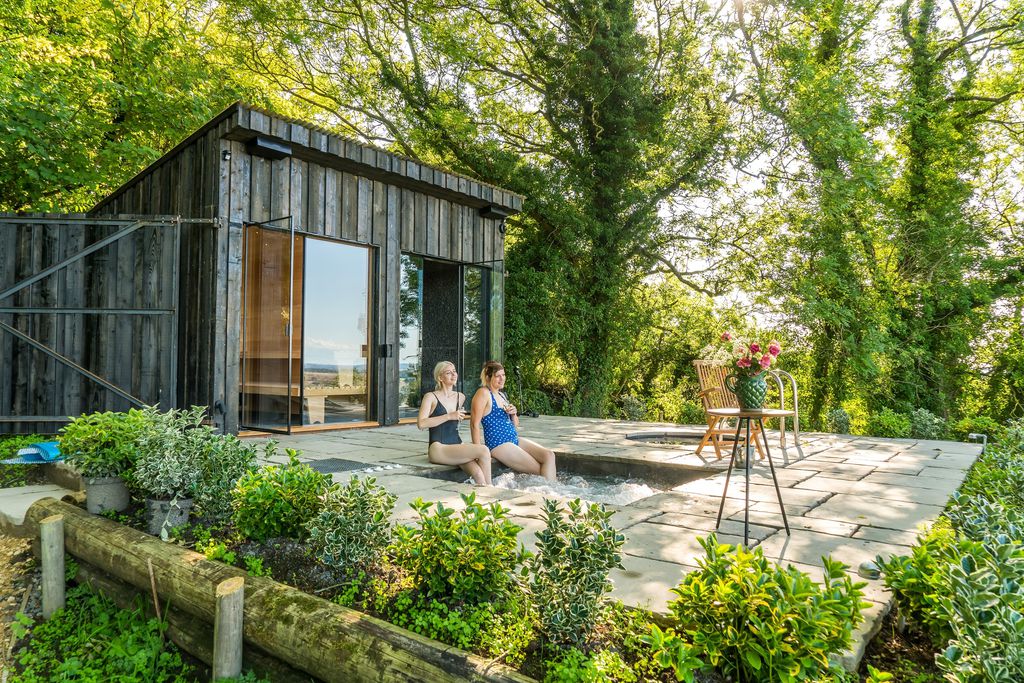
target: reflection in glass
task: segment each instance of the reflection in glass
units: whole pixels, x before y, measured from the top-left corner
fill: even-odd
[[[299,367],[300,350],[298,332],[301,328],[301,285],[302,237],[294,237],[295,272],[291,271],[293,239],[289,232],[247,225],[243,247],[243,331],[240,363],[241,381],[240,403],[242,427],[275,430],[289,429],[289,416],[298,405]],[[289,338],[293,346],[289,354]]]
[[[305,242],[304,320],[302,355],[303,424],[322,424],[368,420],[368,384],[369,316],[369,249],[327,241],[307,238]]]
[[[463,325],[463,367],[462,380],[465,394],[470,397],[480,386],[479,373],[483,364],[489,357],[488,330],[488,314],[490,303],[489,271],[479,267],[468,266],[464,268],[463,297],[464,318]]]
[[[422,391],[420,385],[422,358],[423,292],[423,259],[403,254],[401,258],[400,314],[399,343],[399,418],[416,417],[420,404]]]

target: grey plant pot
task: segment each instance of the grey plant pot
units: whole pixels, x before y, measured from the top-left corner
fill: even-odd
[[[161,532],[165,527],[168,531],[172,528],[185,524],[188,520],[193,503],[192,499],[179,498],[173,501],[146,498],[145,503],[146,517],[148,533],[157,536],[161,536]]]
[[[118,476],[108,477],[83,478],[86,495],[86,508],[89,513],[98,514],[106,510],[114,510],[119,512],[127,509],[130,500],[128,491],[122,478]]]

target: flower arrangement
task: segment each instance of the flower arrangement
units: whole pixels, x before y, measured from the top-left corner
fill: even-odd
[[[776,340],[771,340],[766,346],[756,342],[748,342],[737,339],[729,332],[724,332],[719,339],[723,342],[732,343],[732,358],[734,358],[735,373],[740,376],[753,377],[759,375],[770,367],[776,360],[782,350],[780,343]]]

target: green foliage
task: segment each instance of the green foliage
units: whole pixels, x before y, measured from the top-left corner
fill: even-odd
[[[978,415],[980,416],[966,417],[954,423],[950,428],[952,438],[959,441],[967,441],[970,434],[975,433],[987,435],[990,442],[1000,440],[1003,434],[1004,430],[1003,426],[990,417]]]
[[[867,435],[886,438],[908,438],[911,433],[911,420],[908,415],[897,413],[889,408],[885,408],[880,411],[869,415],[867,423]]]
[[[194,490],[194,498],[198,513],[213,521],[222,521],[230,515],[232,491],[241,477],[256,466],[257,452],[256,447],[244,443],[234,435],[220,435],[208,426],[202,425],[186,433],[188,447],[195,449],[200,475]]]
[[[139,457],[137,442],[144,430],[148,428],[149,414],[132,408],[128,413],[100,412],[82,415],[76,418],[61,429],[58,439],[61,452],[65,454],[66,462],[76,468],[84,477],[95,478],[118,476],[128,471]]]
[[[211,54],[222,31],[200,5],[144,0],[127,5],[99,0],[40,0],[6,3],[0,21],[0,104],[0,169],[0,211],[84,211],[187,136],[204,121],[248,91],[255,102],[264,98],[245,83],[253,81]]]
[[[396,562],[411,573],[415,586],[429,598],[480,605],[507,596],[515,574],[526,553],[518,543],[517,534],[522,528],[506,519],[507,511],[496,503],[485,506],[475,501],[475,493],[461,495],[465,508],[458,512],[438,502],[432,512],[430,504],[418,499],[411,504],[420,517],[415,527],[396,526],[394,549]]]
[[[147,497],[161,499],[190,498],[194,495],[202,475],[201,462],[203,451],[203,432],[198,430],[205,415],[205,409],[199,406],[184,410],[172,410],[163,412],[154,406],[144,409],[145,425],[137,437],[138,459],[130,477],[132,484],[142,490]]]
[[[243,559],[248,576],[259,577],[271,577],[272,573],[271,570],[263,565],[263,559],[252,555],[246,555]]]
[[[17,635],[29,634],[28,643],[16,655],[20,670],[12,671],[11,683],[47,683],[60,680],[75,681],[109,681],[113,683],[133,683],[140,681],[184,683],[194,680],[192,673],[174,646],[166,642],[163,633],[166,625],[154,619],[145,619],[140,608],[119,611],[109,600],[90,592],[85,586],[68,590],[66,607],[47,621],[34,624],[23,615],[19,615]]]
[[[894,680],[893,675],[887,672],[880,671],[874,667],[869,665],[868,668],[868,675],[863,683],[886,683]]]
[[[221,561],[230,565],[234,565],[236,561],[236,553],[228,549],[227,545],[222,541],[212,540],[205,544],[199,543],[196,544],[196,551],[203,553],[207,560]]]
[[[863,583],[854,583],[846,573],[844,564],[823,557],[825,581],[820,586],[792,566],[784,569],[769,562],[758,547],[751,552],[739,546],[719,545],[714,535],[700,541],[707,555],[699,560],[699,570],[689,573],[673,591],[678,597],[668,605],[677,623],[665,632],[653,625],[648,640],[660,665],[673,669],[681,680],[692,681],[694,672],[710,665],[740,681],[787,682],[812,679],[830,672],[829,657],[848,647],[853,629],[861,620]]]
[[[353,475],[346,486],[329,492],[318,515],[307,524],[310,542],[321,561],[335,568],[353,572],[380,564],[385,555],[391,536],[390,517],[397,497],[378,485],[373,477],[361,479]]]
[[[39,465],[1,465],[0,470],[0,489],[25,485],[32,473],[37,472]],[[0,460],[15,457],[19,449],[46,440],[44,436],[34,435],[10,435],[0,436]]]
[[[941,649],[935,660],[948,680],[963,683],[978,681],[1014,682],[1024,678],[1024,591],[1024,549],[1019,540],[1024,534],[1024,498],[1020,492],[1024,469],[1024,449],[1006,444],[991,448],[972,469],[960,493],[955,494],[945,522],[937,525],[928,536],[920,539],[910,556],[896,557],[882,563],[886,584],[892,589],[903,614],[923,625]]]
[[[548,660],[543,681],[547,683],[609,683],[616,681],[631,683],[638,680],[636,675],[616,652],[609,650],[602,650],[589,656],[575,648],[568,648],[556,659]]]
[[[829,432],[840,434],[847,434],[851,433],[851,419],[849,413],[844,409],[840,407],[831,410],[826,413],[826,427]]]
[[[922,625],[937,643],[945,643],[951,635],[950,626],[939,618],[936,605],[948,588],[946,576],[941,572],[954,554],[957,543],[955,534],[947,520],[940,520],[923,536],[919,536],[910,556],[878,557],[876,562],[883,573],[886,586],[892,591],[901,614]]]
[[[267,466],[263,468],[246,472],[238,481],[233,491],[233,521],[240,533],[253,541],[264,541],[270,538],[282,536],[302,541],[307,535],[306,525],[319,512],[322,497],[332,488],[330,476],[316,471],[308,465],[298,461],[298,453],[293,449],[286,449],[289,459],[288,464]]]
[[[911,424],[910,435],[913,438],[935,440],[942,439],[946,436],[947,421],[924,408],[917,408],[911,412],[910,417]]]
[[[237,677],[231,678],[218,679],[218,683],[274,683],[268,678],[260,677],[252,671],[250,670]]]
[[[599,619],[602,597],[613,588],[608,574],[612,568],[621,567],[620,551],[625,538],[612,527],[610,520],[613,512],[593,503],[585,505],[578,499],[569,502],[566,511],[557,500],[547,499],[544,512],[545,529],[538,533],[537,551],[527,565],[532,576],[530,590],[535,608],[539,616],[541,633],[556,647],[578,647],[586,644]]]

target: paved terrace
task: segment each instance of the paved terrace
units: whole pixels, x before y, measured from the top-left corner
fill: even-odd
[[[785,534],[767,461],[753,460],[750,484],[750,543],[761,547],[769,559],[798,567],[820,581],[822,577],[821,556],[828,555],[848,565],[854,574],[861,563],[880,555],[907,554],[920,528],[932,524],[982,449],[976,444],[811,434],[802,435],[803,457],[790,445],[784,463],[777,433],[769,433],[769,440],[793,536]],[[545,416],[522,419],[521,433],[560,453],[628,458],[709,468],[708,476],[615,509],[613,521],[626,537],[621,570],[613,571],[615,598],[663,613],[682,574],[693,570],[703,552],[697,540],[714,530],[728,459],[717,460],[711,447],[696,457],[696,443],[669,445],[627,439],[627,434],[679,430],[673,425]],[[419,497],[458,508],[463,505],[459,494],[475,490],[479,501],[499,501],[523,529],[519,538],[532,550],[542,524],[542,496],[493,487],[480,487],[417,476],[439,468],[426,461],[427,435],[409,424],[386,428],[303,434],[279,438],[281,447],[297,448],[306,462],[336,459],[367,464],[358,474],[372,476],[398,496],[394,517],[397,522],[416,518],[408,504]],[[891,603],[881,581],[855,578],[867,582],[865,599],[871,603],[844,664],[855,667]],[[734,472],[719,534],[720,542],[742,543],[744,487],[743,474]],[[352,470],[333,473],[336,481],[346,482]],[[353,463],[338,462],[339,467],[353,467]],[[329,461],[318,464],[329,472]]]

